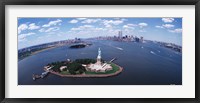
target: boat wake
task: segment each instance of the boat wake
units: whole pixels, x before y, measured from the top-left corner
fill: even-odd
[[[176,63],[172,58],[171,60],[172,55],[169,55],[169,57],[162,56],[158,54],[154,53],[156,52],[150,51],[150,53],[154,55],[164,59],[174,63]],[[159,51],[158,51],[159,53],[161,52]]]
[[[123,48],[117,47],[115,47],[116,49],[123,50]]]
[[[155,55],[157,54],[152,51],[150,51],[150,53]]]

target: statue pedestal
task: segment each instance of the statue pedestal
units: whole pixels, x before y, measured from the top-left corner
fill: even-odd
[[[101,60],[97,59],[96,65],[97,64],[98,65],[102,65]]]

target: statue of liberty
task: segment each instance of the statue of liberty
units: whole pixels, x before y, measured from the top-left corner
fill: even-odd
[[[101,65],[101,51],[99,47],[98,52],[97,60],[96,64]]]
[[[99,47],[98,51],[98,55],[97,58],[100,59],[101,59],[101,51]]]

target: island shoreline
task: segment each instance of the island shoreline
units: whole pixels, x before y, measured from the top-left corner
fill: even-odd
[[[48,72],[55,75],[62,77],[67,77],[78,78],[82,78],[87,77],[85,78],[92,77],[99,77],[97,78],[102,77],[109,77],[114,76],[120,74],[123,70],[124,69],[120,66],[116,64],[115,65],[119,67],[119,70],[114,73],[110,74],[80,74],[76,75],[78,74],[74,75],[70,75],[72,74],[66,75],[64,75],[57,72],[51,71],[49,71],[44,68],[44,71]]]

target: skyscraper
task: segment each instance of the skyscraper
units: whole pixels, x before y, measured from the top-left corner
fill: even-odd
[[[122,36],[122,31],[119,31],[118,33],[119,39],[122,39],[123,35]]]

